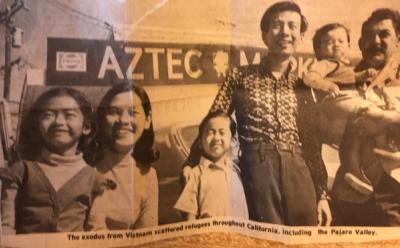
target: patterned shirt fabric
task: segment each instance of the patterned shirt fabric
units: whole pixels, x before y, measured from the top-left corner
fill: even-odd
[[[276,79],[264,66],[248,66],[250,67],[235,68],[222,85],[211,108],[211,112],[218,110],[222,110],[229,113],[235,110],[238,126],[239,140],[251,143],[265,141],[272,144],[276,144],[280,142],[293,145],[300,145],[297,123],[296,124],[297,108],[298,102],[296,97],[295,90],[299,83],[298,78],[295,73],[290,72],[292,66],[289,66],[286,72],[280,79]]]
[[[262,64],[236,68],[235,67],[227,77],[226,81],[222,84],[216,97],[211,107],[210,113],[217,110],[222,110],[230,114],[235,112],[238,129],[239,140],[242,146],[248,143],[253,144],[263,142],[274,144],[297,145],[302,147],[304,159],[310,170],[318,197],[326,190],[327,184],[327,174],[325,165],[322,159],[321,150],[322,145],[319,138],[317,130],[317,114],[310,90],[298,77],[292,69],[291,63],[279,79],[275,78],[263,60]],[[192,161],[190,157],[188,161]]]
[[[191,213],[200,218],[220,216],[233,216],[248,219],[248,212],[246,200],[238,166],[227,158],[220,162],[214,163],[207,159],[202,157],[199,164],[192,169],[191,176],[175,205],[174,208],[184,212]]]

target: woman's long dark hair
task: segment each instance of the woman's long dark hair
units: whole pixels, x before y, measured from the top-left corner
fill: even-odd
[[[58,97],[67,96],[75,100],[84,118],[84,123],[82,124],[91,130],[90,135],[82,135],[79,140],[78,148],[83,154],[85,158],[89,155],[89,151],[94,143],[94,138],[95,128],[93,120],[94,115],[91,103],[87,99],[84,94],[79,91],[72,88],[60,87],[62,88],[53,88],[40,95],[29,110],[26,116],[22,121],[20,130],[21,130],[18,142],[18,151],[23,159],[32,160],[36,160],[39,158],[41,150],[44,144],[39,129],[39,119],[49,100]]]
[[[97,141],[99,145],[99,151],[101,154],[101,150],[105,148],[103,133],[104,128],[103,127],[106,115],[107,108],[111,105],[110,104],[116,95],[126,92],[133,92],[138,95],[141,100],[142,104],[146,117],[151,116],[151,104],[148,96],[146,92],[143,88],[134,85],[130,82],[124,82],[115,85],[105,94],[100,103],[98,107],[97,113],[98,129],[97,137]],[[153,149],[154,141],[155,137],[152,120],[149,128],[144,130],[140,138],[136,143],[132,154],[134,159],[139,162],[140,162],[142,166],[148,166],[159,158],[159,153]]]

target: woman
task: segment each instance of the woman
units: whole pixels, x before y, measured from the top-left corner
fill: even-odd
[[[150,164],[158,159],[158,155],[152,148],[154,141],[154,134],[151,116],[151,105],[145,90],[127,82],[113,86],[105,95],[99,105],[97,115],[98,119],[98,141],[100,146],[98,157],[94,163],[97,169],[107,180],[110,189],[101,198],[102,204],[101,209],[91,210],[96,214],[100,211],[105,219],[107,229],[134,229],[158,225],[158,183],[155,169]]]

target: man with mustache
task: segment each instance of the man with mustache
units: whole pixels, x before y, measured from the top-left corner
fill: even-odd
[[[372,183],[375,192],[369,195],[364,195],[349,187],[344,178],[344,166],[340,167],[336,176],[332,192],[334,216],[334,225],[369,226],[400,226],[400,182],[387,171],[388,166],[395,166],[399,164],[399,149],[395,147],[392,151],[386,151],[376,148],[383,144],[388,150],[390,147],[389,140],[396,141],[392,136],[398,136],[394,128],[390,133],[381,128],[390,121],[398,125],[397,114],[394,110],[393,120],[387,120],[378,116],[383,112],[376,108],[376,116],[363,121],[363,125],[358,126],[361,130],[355,130],[361,117],[357,116],[348,122],[341,148],[341,163],[347,148],[352,147],[354,140],[360,143],[356,154],[351,154],[363,165],[365,175]],[[398,50],[400,34],[400,15],[396,10],[386,9],[376,9],[363,24],[359,46],[362,52],[363,59],[355,68],[356,72],[371,68],[381,71],[381,85],[370,85],[366,88],[381,88],[380,92],[384,92],[384,96],[396,91],[396,87],[392,87],[399,85],[400,71]],[[373,108],[368,108],[368,115],[373,116]]]
[[[368,20],[363,23],[362,30],[362,35],[359,41],[359,46],[362,52],[363,59],[362,60],[355,69],[356,72],[371,67],[377,69],[382,69],[392,56],[396,56],[398,52],[400,26],[399,19],[399,12],[389,9],[378,9],[373,12]]]

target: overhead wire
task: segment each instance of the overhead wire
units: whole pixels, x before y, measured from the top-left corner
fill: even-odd
[[[69,6],[68,5],[56,0],[45,0],[46,2],[64,12],[65,13],[80,19],[86,22],[106,29],[112,32],[114,32],[114,26],[109,23],[108,22],[97,17],[92,16],[76,9]],[[17,58],[14,62],[13,60],[13,65],[15,64],[19,64],[21,63],[25,65],[27,64],[30,68],[37,68],[37,66],[36,66],[27,60],[21,57]],[[4,71],[4,66],[0,66],[0,71]],[[25,7],[24,3],[21,7]],[[15,1],[13,5],[13,6],[16,5]]]
[[[65,12],[65,13],[78,18],[92,24],[106,29],[111,31],[115,31],[113,25],[108,22],[107,21],[94,16],[88,14],[76,9],[69,6],[68,5],[56,0],[45,0],[46,2],[55,7]]]

